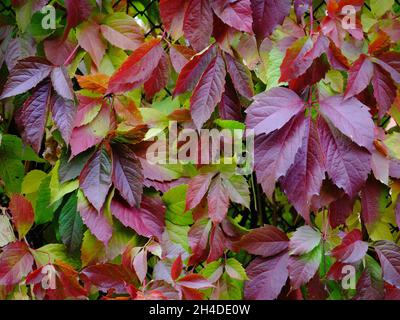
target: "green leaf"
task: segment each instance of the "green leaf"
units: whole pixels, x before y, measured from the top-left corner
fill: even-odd
[[[83,223],[79,213],[77,209],[77,199],[76,194],[71,195],[61,211],[59,219],[59,230],[61,238],[67,249],[68,253],[76,253],[80,248],[82,242],[83,236]]]
[[[33,0],[28,0],[22,5],[16,8],[15,9],[16,18],[17,24],[19,28],[22,33],[25,32],[31,21],[33,4]]]
[[[223,267],[221,262],[219,261],[213,261],[205,266],[201,271],[200,274],[204,276],[206,278],[213,282],[218,281],[221,276],[223,272]]]
[[[47,177],[46,173],[40,170],[33,170],[29,172],[28,172],[23,181],[22,184],[21,192],[24,194],[28,195],[37,192],[43,179]]]
[[[230,258],[226,260],[225,269],[227,274],[234,279],[241,280],[247,280],[248,278],[244,269],[240,262],[233,258]]]
[[[191,211],[186,211],[185,213],[186,196],[188,185],[184,184],[173,188],[172,188],[163,194],[162,199],[166,205],[166,219],[177,225],[181,225],[183,226],[190,225],[194,223]]]
[[[385,145],[387,146],[389,150],[390,156],[400,160],[400,133],[398,132],[393,132],[392,134],[388,135],[385,141]]]
[[[242,300],[243,298],[243,281],[237,280],[232,278],[225,272],[222,276],[220,280],[220,285],[223,290],[221,292],[219,298],[221,300]]]
[[[371,10],[375,17],[378,18],[382,17],[387,11],[391,10],[395,2],[394,0],[370,0],[370,4]]]
[[[233,130],[235,129],[244,130],[246,125],[238,121],[232,120],[215,119],[217,120],[213,121],[220,127],[223,129],[229,129]]]
[[[50,221],[53,219],[53,215],[58,205],[58,204],[51,205],[51,195],[50,184],[51,176],[49,175],[44,179],[43,179],[39,187],[37,194],[35,209],[35,224],[42,224]]]
[[[99,262],[103,262],[105,259],[105,248],[104,244],[100,241],[87,229],[84,234],[81,250],[81,257],[82,267],[95,263]]]
[[[189,246],[188,235],[189,227],[187,226],[182,226],[176,225],[172,223],[167,220],[166,223],[166,231],[167,231],[171,241],[174,243],[181,245],[184,249],[184,250],[188,252],[190,251]]]
[[[53,263],[57,260],[69,265],[76,269],[80,269],[80,264],[79,260],[73,258],[68,255],[66,247],[62,244],[49,244],[33,251],[33,253],[36,263],[41,266],[49,263]]]

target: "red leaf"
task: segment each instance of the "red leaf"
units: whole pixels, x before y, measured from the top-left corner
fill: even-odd
[[[397,89],[396,85],[394,84],[390,74],[380,66],[374,63],[374,73],[372,79],[372,83],[374,90],[374,96],[378,104],[379,108],[379,118],[382,118],[389,110],[394,102],[396,97]]]
[[[113,45],[124,50],[135,50],[142,44],[144,39],[143,35],[143,31],[133,18],[128,15],[124,13],[118,12],[113,14],[104,20],[102,21],[105,23],[100,26],[101,32],[104,38]]]
[[[266,225],[263,227],[251,230],[249,233],[242,237],[240,241],[234,243],[234,246],[237,250],[242,249],[246,250],[248,253],[265,257],[273,256],[287,249],[289,244],[289,240],[285,233],[279,229],[270,225]]]
[[[52,69],[51,65],[46,59],[38,57],[29,57],[24,59],[19,60],[16,65],[11,71],[8,77],[1,96],[0,95],[0,99],[2,99],[20,94],[26,92],[32,88],[36,86],[43,80],[48,77]]]
[[[114,198],[111,203],[111,212],[122,224],[131,228],[141,235],[149,238],[154,236],[161,239],[165,226],[164,218],[165,212],[165,208],[160,198],[161,197],[155,197],[143,196],[140,208],[131,207],[124,201],[115,197]]]
[[[40,267],[28,275],[26,279],[26,284],[34,284],[33,290],[37,299],[60,300],[64,300],[73,298],[82,299],[87,297],[87,291],[80,285],[79,280],[78,273],[69,266],[58,261],[56,264],[48,264]],[[49,281],[49,287],[44,287],[43,284]],[[50,282],[55,280],[55,283]],[[54,285],[54,287],[50,286]]]
[[[373,149],[374,131],[374,124],[367,107],[355,98],[352,98],[345,100],[340,96],[332,96],[320,101],[320,111],[326,120],[331,123],[345,135],[360,146],[371,150]]]
[[[54,39],[48,40],[46,39],[43,43],[44,51],[47,59],[52,63],[57,66],[61,66],[65,63],[71,63],[73,58],[75,57],[74,51],[76,51],[77,47],[76,41],[72,42],[71,40],[67,39],[63,41],[59,38]]]
[[[109,84],[108,93],[120,93],[128,91],[138,87],[149,79],[158,65],[163,54],[163,50],[159,39],[152,39],[144,44],[134,51],[113,75],[110,79]]]
[[[234,86],[238,93],[248,99],[252,98],[254,94],[253,87],[253,82],[251,77],[251,73],[249,71],[245,66],[228,54],[225,54],[225,58],[227,63],[227,70],[232,80]]]
[[[212,179],[215,173],[208,173],[206,174],[201,174],[194,177],[189,181],[188,185],[189,185],[186,198],[186,206],[185,211],[195,208],[201,201],[207,192],[209,188]]]
[[[9,244],[5,247],[0,255],[0,285],[14,285],[18,283],[31,271],[34,260],[30,252],[28,247],[25,242],[20,241]]]
[[[208,253],[207,248],[208,240],[211,227],[211,222],[207,219],[201,219],[196,222],[190,229],[188,233],[189,243],[192,251],[192,255],[189,260],[188,264],[191,265],[198,263],[202,261],[206,258]]]
[[[221,118],[227,120],[231,120],[242,121],[243,116],[242,115],[242,108],[241,103],[237,94],[230,79],[228,78],[225,85],[225,89],[219,106],[219,114]]]
[[[227,240],[223,231],[220,225],[214,225],[212,229],[210,234],[210,238],[209,242],[210,250],[209,254],[207,258],[207,263],[218,260],[222,255],[223,257],[224,252],[227,248]]]
[[[301,256],[290,256],[288,264],[289,273],[291,285],[292,289],[297,289],[312,279],[316,273],[320,265],[322,256],[321,254],[314,254],[314,252],[309,252],[311,253]],[[317,248],[313,250],[319,250]]]
[[[166,54],[163,52],[158,65],[154,70],[151,76],[144,84],[144,88],[147,98],[150,99],[157,93],[163,89],[167,85],[169,77],[169,62]]]
[[[13,217],[13,221],[16,228],[18,232],[19,239],[23,239],[32,226],[34,222],[34,212],[31,204],[26,198],[19,194],[13,194],[10,199],[9,208]]]
[[[112,120],[108,104],[104,102],[100,111],[93,121],[86,125],[74,128],[72,132],[70,140],[71,150],[72,156],[76,155],[103,141],[110,128]],[[79,111],[78,109],[77,119],[79,119]]]
[[[250,280],[245,283],[244,293],[246,300],[273,300],[277,298],[288,278],[288,254],[285,252],[270,258],[257,258],[250,263],[246,269],[246,273]]]
[[[246,111],[247,115],[246,124],[249,129],[254,129],[256,135],[263,134],[268,134],[274,131],[274,130],[282,128],[285,124],[297,114],[304,109],[304,103],[296,93],[286,88],[274,88],[266,92],[259,94],[254,97],[254,101]]]
[[[323,36],[318,36],[315,40],[311,38],[305,37],[298,39],[291,47],[287,49],[284,60],[281,65],[281,73],[280,82],[284,82],[295,79],[304,74],[312,65],[314,60],[320,57],[323,53],[327,51],[329,44],[329,42],[327,38]]]
[[[183,23],[184,15],[186,7],[186,0],[177,0],[173,1],[167,0],[160,0],[159,6],[161,19],[166,30],[170,33],[173,39],[179,39],[183,34]]]
[[[173,67],[178,74],[180,74],[183,68],[196,53],[195,51],[190,48],[186,47],[186,46],[174,44],[170,46],[170,57]]]
[[[51,80],[54,88],[59,95],[64,98],[68,100],[74,100],[74,92],[72,87],[72,83],[67,71],[66,68],[61,66],[62,67],[54,67],[51,73]]]
[[[89,17],[92,10],[92,8],[90,4],[87,0],[65,0],[65,3],[67,11],[67,25],[64,32],[64,38],[65,40],[68,35],[70,29],[76,26],[81,22],[85,20]]]
[[[316,230],[309,226],[303,226],[298,228],[291,238],[289,246],[290,254],[295,255],[302,255],[310,252],[317,246],[318,246],[321,241],[322,237],[320,232]]]
[[[105,291],[112,289],[116,290],[117,293],[125,293],[128,284],[132,283],[133,278],[125,268],[119,265],[108,263],[104,264],[99,264],[90,266],[85,268],[81,273],[81,274],[86,281],[88,281],[99,288],[100,290]]]
[[[88,52],[90,56],[95,64],[97,68],[99,68],[104,55],[106,50],[106,46],[101,35],[100,27],[97,23],[93,22],[83,22],[81,29],[77,33],[77,37],[79,45],[87,52]]]
[[[213,287],[212,283],[208,280],[202,276],[198,274],[190,274],[181,278],[176,282],[181,286],[193,289],[202,289],[209,288]]]
[[[227,214],[229,206],[229,195],[223,186],[221,178],[219,174],[217,177],[213,179],[212,183],[211,183],[207,198],[208,208],[208,212],[209,216],[215,224],[221,223],[225,218]]]
[[[146,276],[148,268],[147,259],[147,252],[145,249],[141,249],[136,255],[133,260],[133,266],[136,273],[140,282],[143,283],[146,278]]]
[[[100,212],[108,193],[111,183],[112,167],[111,156],[104,146],[100,146],[99,148],[84,167],[79,178],[80,186],[90,203]]]
[[[194,56],[182,69],[177,80],[173,95],[174,97],[188,91],[192,91],[195,87],[199,80],[201,76],[215,56],[217,51],[215,46],[212,46],[204,52],[200,54]]]
[[[209,1],[205,0],[190,0],[187,7],[184,18],[183,25],[183,29],[185,36],[189,42],[192,47],[197,51],[201,51],[208,46],[212,32],[213,28],[213,13]]]
[[[333,249],[331,253],[335,258],[345,263],[353,263],[357,262],[362,259],[365,255],[368,249],[368,243],[362,241],[362,234],[358,229],[354,229],[354,230],[347,234],[343,239],[341,244]]]
[[[250,0],[240,0],[232,2],[228,2],[224,0],[214,0],[210,2],[215,13],[223,22],[232,27],[240,31],[252,34],[253,33],[252,26],[253,22],[252,15]]]
[[[379,59],[374,59],[374,62],[378,64],[389,73],[394,81],[398,84],[400,84],[400,53],[398,52],[386,52],[379,56]]]
[[[21,109],[19,109],[15,117],[16,122],[21,130],[21,135],[24,141],[28,144],[38,153],[40,150],[43,138],[47,115],[50,103],[51,85],[49,81],[45,80],[36,87],[31,95],[24,103]]]
[[[128,145],[118,144],[112,144],[113,156],[113,171],[112,180],[114,185],[121,195],[128,203],[131,206],[139,206],[141,200],[143,188],[143,175],[140,163],[137,159],[134,153]]]
[[[251,0],[251,7],[253,14],[253,29],[258,39],[262,40],[268,36],[273,32],[277,25],[282,24],[286,16],[288,16],[290,12],[291,6],[291,0],[282,0],[278,1],[274,0]]]
[[[61,134],[65,142],[69,144],[74,124],[75,118],[76,112],[77,114],[77,109],[73,101],[69,100],[65,100],[65,99],[59,96],[52,96],[52,105],[51,110],[53,119]]]
[[[183,266],[182,258],[181,255],[179,255],[174,262],[171,268],[171,278],[175,281],[179,277],[182,272]]]
[[[310,118],[306,120],[306,132],[303,138],[302,144],[296,155],[294,163],[285,176],[281,181],[283,189],[289,200],[308,223],[310,219],[310,207],[313,196],[318,195],[322,186],[322,183],[325,177],[325,170],[324,157],[321,151],[318,130],[314,122]]]
[[[325,165],[328,174],[336,186],[343,189],[350,197],[354,197],[364,184],[371,169],[370,163],[371,157],[370,153],[355,144],[337,130],[328,124],[320,118],[318,122],[318,127],[322,150],[327,160]]]
[[[378,255],[381,265],[383,273],[383,279],[390,284],[400,288],[400,247],[394,243],[389,241],[382,240],[375,243],[375,249]]]
[[[95,237],[106,245],[107,245],[112,236],[112,227],[109,221],[105,215],[103,209],[99,212],[85,199],[78,199],[78,203],[77,208],[81,216],[84,223]]]
[[[271,197],[275,187],[275,182],[282,176],[286,175],[289,169],[294,163],[296,154],[301,146],[306,130],[306,119],[304,119],[303,115],[298,115],[293,118],[284,126],[279,130],[275,131],[269,135],[260,135],[255,138],[255,166],[254,166],[257,176],[257,181],[261,184],[264,191],[268,197]],[[274,125],[267,123],[263,124],[266,128],[270,128]],[[282,123],[283,122],[280,118],[278,122]]]
[[[386,196],[386,190],[385,185],[378,181],[374,178],[370,177],[365,185],[361,191],[361,208],[362,206],[361,216],[364,223],[369,226],[373,224],[379,220],[381,214],[384,209],[384,205],[382,208],[382,201]]]
[[[382,278],[380,282],[373,278],[372,271],[371,273],[367,268],[361,275],[357,283],[356,289],[357,293],[353,298],[355,300],[382,300],[384,296],[383,283]]]
[[[366,55],[362,54],[358,60],[352,65],[349,71],[349,75],[347,83],[347,87],[346,89],[344,98],[346,99],[354,96],[358,94],[364,90],[368,85],[371,81],[374,72],[374,68],[373,64],[370,60]]]
[[[190,100],[190,108],[193,121],[198,130],[200,130],[202,126],[210,117],[216,106],[221,100],[224,89],[226,72],[225,65],[223,58],[219,54],[210,63],[205,71],[196,87]]]
[[[346,220],[351,214],[353,209],[354,201],[347,196],[345,194],[345,196],[331,203],[329,207],[329,218],[330,224],[332,228],[335,228],[342,224],[345,224]]]

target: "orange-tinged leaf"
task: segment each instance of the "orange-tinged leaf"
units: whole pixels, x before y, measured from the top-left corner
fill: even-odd
[[[19,239],[21,239],[25,236],[32,226],[34,222],[34,212],[31,203],[23,196],[19,194],[12,194],[9,206],[10,210],[13,216],[13,221],[18,231]]]
[[[77,75],[76,77],[81,88],[90,90],[104,95],[108,87],[109,80],[109,76],[106,75],[101,73],[95,73],[97,74],[93,74],[84,76]]]

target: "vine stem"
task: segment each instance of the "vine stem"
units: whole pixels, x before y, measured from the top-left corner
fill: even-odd
[[[314,32],[314,24],[313,7],[313,0],[310,0],[310,10],[309,8],[310,12],[310,36],[312,36]]]
[[[72,58],[75,54],[79,47],[79,45],[77,45],[70,54],[65,61],[63,65],[66,66],[70,63],[71,63]]]

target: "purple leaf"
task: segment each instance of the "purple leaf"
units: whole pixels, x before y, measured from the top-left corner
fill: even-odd
[[[328,124],[319,117],[318,126],[322,150],[325,156],[326,162],[326,169],[329,176],[335,185],[344,190],[350,197],[354,197],[364,184],[371,169],[370,163],[371,159],[371,155],[365,149],[358,146],[336,129]]]
[[[286,88],[273,88],[267,92],[259,94],[254,97],[254,101],[246,111],[247,115],[246,124],[249,129],[254,129],[256,135],[263,134],[261,133],[268,134],[274,131],[274,130],[282,128],[287,122],[304,109],[304,103],[296,93]]]
[[[70,100],[74,100],[74,92],[72,87],[72,83],[70,78],[65,67],[54,67],[54,68],[51,73],[51,80],[54,88],[59,95],[65,99]]]
[[[20,94],[26,92],[37,85],[43,80],[48,77],[53,67],[51,65],[46,59],[38,57],[29,57],[18,61],[15,67],[11,71],[9,75],[1,96],[0,95],[0,99],[2,99]]]
[[[189,41],[191,46],[197,51],[203,50],[209,43],[213,28],[213,13],[210,4],[208,0],[190,0],[187,7],[184,19],[183,25],[183,29],[185,36]]]
[[[80,183],[80,187],[89,201],[95,208],[96,210],[100,212],[102,208],[111,185],[112,167],[111,156],[104,146],[100,146],[99,148],[84,167],[79,178]]]
[[[215,224],[221,223],[225,218],[227,214],[229,206],[229,193],[225,189],[222,183],[221,175],[219,175],[215,178],[214,178],[210,186],[209,192],[207,196],[208,212],[209,216]]]
[[[190,100],[190,108],[193,121],[197,129],[200,130],[202,126],[210,117],[216,106],[221,100],[224,89],[226,72],[225,65],[223,58],[218,54],[209,65],[205,71],[196,87]]]
[[[291,6],[291,0],[251,0],[251,6],[253,14],[253,29],[258,39],[262,40],[268,36],[273,32],[277,25],[282,24],[286,16],[288,16],[290,12]]]
[[[245,249],[248,253],[265,257],[273,256],[287,249],[289,244],[289,240],[285,233],[279,229],[273,226],[269,225],[264,226],[256,229],[251,230],[248,234],[244,235],[239,241],[235,243],[235,248],[240,249]]]
[[[389,241],[381,240],[383,241],[378,241],[375,245],[375,249],[378,255],[379,259],[381,263],[383,274],[383,279],[390,284],[400,288],[400,247],[394,243]]]
[[[95,237],[106,245],[107,245],[110,240],[112,236],[112,227],[109,221],[106,217],[103,210],[99,212],[88,202],[84,196],[78,196],[78,203],[77,208],[84,224],[88,227],[90,231]]]
[[[342,243],[334,248],[331,253],[335,258],[344,263],[354,263],[360,261],[365,255],[368,249],[368,243],[362,241],[362,234],[358,229],[354,229],[354,230],[350,232],[343,238]]]
[[[21,135],[24,141],[28,144],[38,153],[41,147],[50,102],[51,90],[51,85],[47,79],[37,86],[33,91],[32,95],[26,100],[21,109],[16,112],[16,122],[22,131]]]
[[[374,67],[371,61],[368,56],[362,54],[358,60],[353,64],[349,71],[349,77],[347,82],[347,86],[344,97],[346,99],[354,96],[360,93],[368,86],[371,81],[374,71]]]
[[[297,289],[312,279],[316,273],[320,265],[322,257],[322,247],[323,246],[319,245],[310,252],[304,255],[300,256],[290,256],[288,264],[289,273],[291,285],[292,289]]]
[[[252,18],[252,12],[251,7],[250,0],[227,1],[225,0],[211,0],[211,5],[216,15],[226,24],[240,31],[252,34],[253,33],[252,26],[253,21]]]
[[[112,144],[113,156],[113,177],[112,175],[113,184],[130,206],[139,206],[141,200],[143,188],[143,175],[141,166],[139,161],[134,153],[128,145],[118,144]]]
[[[64,140],[68,145],[72,133],[73,127],[74,122],[77,109],[73,101],[65,99],[59,96],[53,96],[52,103],[52,116],[54,121],[56,125],[60,131]]]
[[[233,85],[239,94],[248,99],[252,98],[254,94],[253,87],[253,82],[251,76],[251,74],[247,68],[237,60],[230,55],[226,53],[225,55],[227,70],[232,80]]]
[[[131,207],[123,200],[115,196],[111,203],[111,212],[122,224],[133,229],[139,234],[146,237],[156,237],[161,240],[165,225],[164,218],[165,212],[165,208],[160,198],[155,196],[143,196],[140,208]]]
[[[291,238],[289,246],[290,254],[295,255],[302,255],[311,252],[314,248],[320,244],[321,240],[321,233],[309,226],[303,226],[298,228]]]
[[[314,122],[309,117],[306,121],[306,134],[304,135],[302,144],[296,155],[295,160],[285,177],[281,179],[281,184],[286,195],[295,208],[303,217],[309,223],[311,201],[314,195],[318,195],[325,177],[325,172],[324,157],[321,151],[319,138],[317,129]]]
[[[273,300],[277,298],[286,282],[288,277],[288,263],[289,259],[288,254],[285,252],[270,258],[257,258],[250,263],[246,269],[246,273],[250,280],[245,283],[244,294],[246,299],[251,300]]]
[[[374,123],[367,107],[360,102],[356,98],[352,98],[345,100],[340,96],[333,96],[320,101],[320,111],[324,118],[331,123],[345,135],[360,146],[367,148],[369,150],[373,150],[374,132]]]
[[[295,161],[295,157],[298,150],[302,144],[303,138],[306,132],[306,121],[303,115],[298,115],[287,123],[285,126],[269,135],[260,135],[255,138],[255,169],[257,176],[257,180],[262,186],[264,191],[268,197],[271,197],[275,187],[275,181],[286,174]]]
[[[379,109],[379,118],[383,117],[391,107],[396,97],[397,89],[389,73],[380,66],[375,64],[374,67],[374,73],[372,79],[372,83],[374,90],[374,97],[378,103]]]

